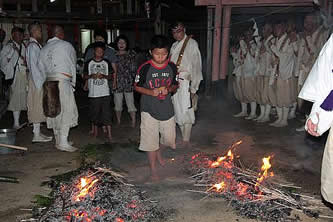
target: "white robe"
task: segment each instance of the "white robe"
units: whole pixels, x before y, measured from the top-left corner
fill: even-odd
[[[29,122],[36,123],[45,122],[46,118],[43,111],[42,100],[43,102],[43,92],[42,85],[45,80],[45,76],[43,72],[41,72],[38,66],[38,62],[40,51],[42,47],[35,38],[30,37],[26,52],[26,57],[27,65],[30,71],[29,78],[28,96],[27,101],[28,112],[27,113]]]
[[[26,52],[27,65],[29,69],[30,73],[30,77],[31,77],[37,89],[41,89],[46,77],[45,78],[45,73],[41,72],[38,66],[38,62],[40,51],[42,47],[38,42],[37,40],[31,37],[30,38]]]
[[[57,117],[53,118],[47,118],[47,122],[48,128],[52,128],[56,130],[60,130],[67,127],[73,127],[77,125],[78,119],[78,112],[75,100],[74,93],[74,88],[76,80],[76,53],[73,47],[70,43],[55,37],[48,41],[45,47],[41,49],[38,66],[41,70],[45,74],[46,78],[53,78],[59,80],[59,93],[61,108],[61,112]],[[71,78],[65,77],[67,75],[73,76]]]
[[[328,31],[323,29],[321,25],[312,35],[301,38],[300,39],[300,43],[298,53],[298,61],[299,65],[296,70],[296,71],[295,75],[299,77],[298,81],[298,85],[302,86],[304,83],[314,63],[320,52],[320,51],[327,40],[328,35]]]
[[[286,80],[290,79],[293,75],[296,63],[296,60],[293,47],[288,38],[287,34],[282,35],[279,39],[277,38],[275,39],[275,43],[271,47],[272,52],[279,58],[279,69],[278,78],[281,78],[282,80]]]
[[[189,108],[191,107],[190,93],[196,93],[203,78],[202,73],[202,66],[201,55],[197,43],[194,39],[190,38],[186,46],[180,66],[178,70],[179,74],[179,87],[172,99],[174,106],[176,120],[177,124],[181,125],[188,124],[193,124],[195,121],[195,117],[193,108]],[[170,53],[172,62],[176,63],[179,56],[180,51],[187,36],[185,34],[183,40],[173,43]]]
[[[310,101],[314,103],[309,117],[313,122],[318,124],[318,129],[317,131],[320,135],[327,131],[332,125],[333,121],[333,112],[324,110],[320,106],[333,89],[333,72],[332,68],[333,60],[333,34],[324,46],[321,51],[301,91],[299,95],[300,98]],[[321,177],[321,189],[322,195],[326,201],[333,203],[333,134],[332,129],[328,137],[325,148],[322,162]]]
[[[21,47],[22,45],[21,54],[20,58],[18,51],[14,49],[13,45],[14,43],[19,51],[20,45],[13,41],[6,44],[1,51],[0,56],[0,65],[1,69],[5,75],[5,80],[12,79],[14,76],[13,82],[10,88],[10,98],[8,108],[8,110],[15,111],[26,110],[27,90],[27,84],[28,86],[27,77],[27,67],[24,60],[25,56],[26,47],[22,42]],[[14,75],[14,70],[15,72],[15,78]]]

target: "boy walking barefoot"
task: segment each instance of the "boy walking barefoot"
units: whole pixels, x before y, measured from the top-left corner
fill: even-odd
[[[90,116],[92,124],[92,135],[97,138],[98,132],[98,125],[106,126],[108,139],[110,143],[112,141],[111,128],[111,124],[112,120],[111,118],[110,89],[108,84],[108,80],[114,78],[108,73],[111,73],[111,64],[104,58],[105,44],[98,42],[96,42],[94,46],[94,58],[87,62],[84,71],[84,78],[88,79],[89,99],[89,104]]]
[[[157,160],[161,165],[165,165],[160,150],[160,144],[176,149],[175,141],[176,137],[175,121],[173,105],[171,99],[171,94],[176,92],[178,86],[177,77],[177,69],[175,64],[169,61],[168,57],[169,53],[169,46],[167,38],[163,36],[157,35],[152,38],[150,52],[152,56],[152,59],[141,65],[135,79],[135,90],[142,94],[141,101],[141,132],[139,149],[147,152],[151,173],[151,179],[153,183],[159,180],[156,168],[156,164]]]

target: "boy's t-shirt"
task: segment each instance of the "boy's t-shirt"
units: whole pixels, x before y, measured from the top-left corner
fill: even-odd
[[[108,82],[108,80],[104,78],[102,79],[95,79],[89,78],[88,81],[88,88],[89,90],[88,97],[92,98],[94,97],[98,97],[109,96],[110,94],[110,90]],[[89,75],[100,73],[100,74],[109,75],[111,64],[105,59],[100,60],[102,61],[97,61],[93,59],[91,59],[85,64],[84,73],[86,73]]]
[[[140,66],[135,79],[135,83],[137,86],[149,89],[153,89],[163,87],[167,87],[178,84],[177,79],[177,69],[175,64],[171,62],[167,62],[163,67],[158,67],[154,66],[151,60],[150,60]],[[142,94],[141,99],[141,112],[147,112],[154,118],[158,120],[164,121],[169,119],[174,116],[174,110],[172,102],[170,93],[165,96],[160,96],[156,97]]]

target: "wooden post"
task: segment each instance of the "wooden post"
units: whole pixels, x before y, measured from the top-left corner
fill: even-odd
[[[97,14],[102,14],[102,0],[97,0]]]
[[[213,53],[212,73],[212,81],[216,81],[219,79],[220,59],[220,53],[221,33],[221,22],[222,6],[220,2],[216,5],[215,10],[214,34]]]
[[[231,6],[227,6],[223,8],[223,20],[222,39],[222,50],[221,65],[222,63],[220,74],[220,79],[226,79],[226,77],[228,73],[228,69],[229,53],[229,42],[230,30],[231,10]]]
[[[127,15],[132,15],[132,0],[127,0]]]
[[[71,0],[66,0],[66,13],[71,13]]]
[[[21,6],[21,2],[19,1],[17,1],[17,11],[19,14],[22,10]]]
[[[140,0],[135,0],[135,15],[140,15]]]
[[[124,5],[123,1],[120,1],[120,10],[119,8],[120,12],[120,15],[124,15]]]
[[[212,62],[213,42],[213,21],[214,23],[213,17],[214,7],[207,7],[207,47],[206,66],[206,71],[205,88],[206,93],[209,93],[211,87],[212,75]]]
[[[37,13],[38,9],[38,7],[37,0],[32,0],[32,11],[33,13]]]

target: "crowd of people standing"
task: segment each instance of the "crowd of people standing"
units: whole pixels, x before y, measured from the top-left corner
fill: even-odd
[[[240,36],[237,44],[231,48],[231,54],[233,57],[234,68],[233,73],[235,75],[233,86],[236,98],[241,104],[241,112],[233,116],[241,117],[263,123],[270,121],[271,108],[275,106],[277,114],[277,119],[269,125],[276,127],[284,127],[288,125],[288,119],[296,118],[296,109],[303,115],[310,113],[311,105],[305,103],[302,99],[298,99],[297,97],[321,49],[329,37],[329,32],[327,28],[321,24],[319,16],[315,14],[309,14],[304,17],[303,32],[296,32],[296,25],[295,20],[291,19],[287,20],[280,19],[272,22],[267,19],[262,27],[260,35],[257,26],[250,27]],[[259,104],[261,114],[257,117],[257,108]],[[297,130],[304,130],[304,125]],[[248,113],[248,104],[250,104],[250,112]]]
[[[46,122],[48,128],[53,130],[56,148],[63,151],[73,152],[78,150],[68,138],[70,129],[78,125],[78,118],[79,114],[74,96],[77,80],[77,53],[71,44],[65,40],[65,32],[63,26],[55,25],[52,29],[52,35],[42,47],[42,27],[37,21],[28,26],[30,37],[28,44],[23,42],[24,30],[17,27],[12,28],[12,39],[1,50],[0,68],[4,75],[10,92],[8,110],[12,111],[14,121],[13,128],[20,129],[20,121],[21,111],[27,110],[28,120],[33,126],[33,137],[32,142],[50,142],[53,137],[42,134],[40,129],[41,123]],[[135,107],[134,94],[136,87],[135,79],[142,68],[137,61],[137,53],[131,49],[128,38],[124,35],[119,35],[115,41],[115,48],[109,47],[106,31],[98,29],[94,33],[95,41],[88,46],[85,51],[82,71],[83,89],[88,91],[89,115],[91,126],[90,134],[95,137],[98,135],[98,130],[102,128],[110,143],[112,141],[111,124],[112,126],[111,96],[113,96],[115,116],[117,124],[121,124],[124,98],[131,121],[131,127],[136,128],[136,113],[138,109],[142,112],[144,106],[141,98],[141,108]],[[156,45],[167,49],[166,60],[163,60],[162,64],[168,61],[176,67],[172,74],[176,80],[172,85],[177,85],[172,92],[172,107],[170,113],[174,117],[173,121],[179,125],[182,133],[182,145],[186,146],[190,145],[190,137],[192,125],[195,120],[194,109],[192,104],[193,98],[197,98],[196,92],[202,79],[201,64],[201,57],[197,42],[185,33],[185,27],[183,23],[179,22],[173,25],[172,33],[175,41],[171,48],[170,41],[166,41],[161,45]],[[152,86],[155,90],[158,94],[159,103],[147,105],[154,110],[154,105],[161,106],[165,98],[160,94],[167,91],[170,84],[170,78],[161,80],[157,78]],[[150,48],[150,54],[153,59],[153,48]],[[149,73],[156,78],[158,73]],[[168,72],[161,72],[164,78]],[[142,129],[142,115],[141,117],[141,131]],[[150,135],[145,136],[150,140]]]

